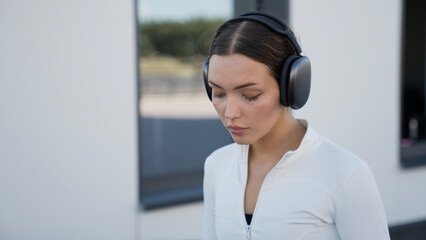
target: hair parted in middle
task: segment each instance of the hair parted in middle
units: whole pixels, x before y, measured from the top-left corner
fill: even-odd
[[[272,76],[278,81],[280,78],[283,64],[286,58],[291,55],[296,55],[296,51],[286,36],[281,35],[270,29],[264,24],[248,19],[238,19],[240,20],[231,21],[221,26],[217,31],[212,41],[210,49],[210,56],[215,55],[224,56],[234,54],[241,54],[255,61],[265,64],[269,69]],[[293,32],[290,28],[290,33],[294,36]]]

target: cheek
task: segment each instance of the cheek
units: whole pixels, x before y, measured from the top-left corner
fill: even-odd
[[[212,102],[215,109],[219,116],[221,117],[223,116],[225,111],[225,107],[224,104],[215,100],[212,101],[214,102]]]
[[[251,119],[256,123],[260,123],[259,127],[266,127],[271,124],[269,123],[274,123],[279,117],[281,113],[281,106],[278,101],[277,102],[275,98],[271,98],[266,101],[260,102],[256,107],[252,109],[251,114]]]
[[[274,118],[275,115],[279,115],[280,111],[280,109],[279,105],[275,104],[267,103],[263,103],[265,104],[261,104],[256,107],[253,112],[253,116],[256,116],[257,118],[261,118],[267,121],[271,118]]]

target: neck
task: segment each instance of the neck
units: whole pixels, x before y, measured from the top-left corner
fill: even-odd
[[[256,142],[250,145],[250,156],[255,159],[260,159],[274,162],[279,161],[284,154],[289,151],[293,151],[297,149],[301,142],[306,131],[306,128],[293,117],[287,110],[283,110],[279,118],[274,126],[270,132]]]

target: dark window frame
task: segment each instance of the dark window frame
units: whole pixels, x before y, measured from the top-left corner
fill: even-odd
[[[400,105],[401,109],[400,122],[401,143],[400,154],[401,163],[402,167],[407,168],[426,165],[426,130],[425,126],[426,120],[426,111],[425,107],[426,101],[426,78],[425,74],[426,58],[426,3],[422,1],[408,0],[404,0],[403,5],[402,24],[401,59],[401,73],[400,92],[401,100]]]

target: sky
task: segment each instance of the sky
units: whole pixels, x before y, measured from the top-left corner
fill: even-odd
[[[233,4],[234,0],[160,0],[138,0],[138,15],[139,21],[150,21],[173,20],[181,21],[199,17],[208,18],[230,18],[233,14]]]

